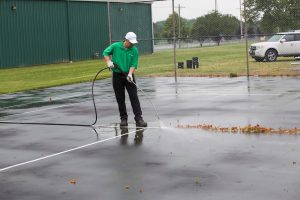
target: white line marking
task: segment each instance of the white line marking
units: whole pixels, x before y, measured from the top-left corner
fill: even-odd
[[[6,118],[8,117],[20,115],[24,114],[28,114],[37,112],[49,110],[58,108],[65,107],[72,105],[74,105],[72,104],[67,104],[69,105],[64,105],[53,107],[41,109],[30,111],[25,112],[21,113],[14,114],[5,116],[2,118]],[[78,104],[79,103],[74,103],[74,104]]]
[[[50,110],[58,108],[66,107],[71,106],[76,104],[85,103],[89,101],[90,100],[86,101],[85,101],[73,103],[59,106],[52,107],[48,108],[33,110],[34,111],[29,111],[21,113],[11,114],[12,115],[3,116],[3,118],[7,118],[8,117],[20,115],[25,114],[33,113],[43,111]],[[101,101],[99,100],[100,101],[95,101],[95,103],[99,103]],[[92,99],[91,102],[92,104]],[[101,102],[103,102],[102,100]]]
[[[113,123],[109,124],[96,124],[92,126],[97,129],[98,128],[120,128],[120,127],[119,123]],[[163,127],[158,126],[154,126],[140,127],[136,127],[136,123],[131,123],[129,122],[127,127],[125,128],[130,128],[130,129],[134,128],[145,129],[160,129]],[[148,123],[156,123],[160,124],[159,121],[149,121],[146,123],[150,124]]]
[[[125,126],[124,128],[132,128],[145,129],[143,128],[152,129],[161,129],[161,127],[155,126],[140,127],[132,126],[127,126],[127,127]],[[93,127],[97,129],[98,128],[120,128],[120,126],[106,125],[94,125]]]
[[[75,95],[71,96],[63,97],[58,98],[49,96],[48,98],[52,97],[51,98],[51,100],[54,104],[56,102],[54,101],[66,100],[70,100],[72,98],[76,98],[80,97],[91,96],[88,94],[84,94],[86,95]],[[11,106],[3,107],[3,109],[13,108],[18,107],[29,105],[31,104],[46,103],[48,102],[49,104],[49,100],[47,101],[43,100],[45,101],[38,101],[29,103],[19,104]]]
[[[101,143],[118,138],[119,138],[125,135],[129,135],[136,132],[136,130],[132,131],[125,134],[116,136],[102,140],[91,143],[77,147],[67,150],[57,153],[42,157],[32,160],[24,162],[10,166],[0,169],[0,172],[6,171],[10,169],[14,168],[28,164],[39,161],[49,158],[61,155],[62,154],[63,154],[77,150],[85,148],[96,144]],[[142,128],[139,130],[144,130],[147,128]]]

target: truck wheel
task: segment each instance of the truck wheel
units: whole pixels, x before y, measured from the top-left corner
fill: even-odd
[[[277,56],[277,51],[273,49],[269,49],[269,51],[268,49],[265,55],[266,61],[269,62],[275,62],[277,60],[278,54]]]

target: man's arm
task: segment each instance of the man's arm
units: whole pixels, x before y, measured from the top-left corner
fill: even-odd
[[[138,64],[138,50],[136,47],[135,50],[133,61],[132,61],[130,69],[128,74],[127,79],[129,82],[133,82],[133,76],[132,76],[137,68]]]
[[[106,63],[110,61],[111,61],[111,57],[109,56],[104,56],[104,59]]]
[[[131,74],[131,75],[134,74],[135,70],[135,67],[130,67],[130,69],[128,75]]]
[[[113,47],[112,45],[108,47],[104,50],[103,54],[104,58],[104,59],[107,64],[107,67],[112,68],[114,67],[114,65],[112,61],[111,60],[111,55],[113,51]]]
[[[129,82],[133,82],[133,75],[132,77],[133,73],[134,75],[135,67],[130,67],[129,73],[128,74],[127,79]]]

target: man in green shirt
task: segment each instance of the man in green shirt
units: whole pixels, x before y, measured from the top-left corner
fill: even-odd
[[[128,32],[125,37],[125,41],[117,42],[111,45],[104,50],[103,55],[108,67],[112,69],[113,73],[113,86],[119,110],[121,120],[120,127],[128,126],[128,118],[125,101],[125,87],[128,93],[131,103],[132,108],[135,116],[136,126],[142,127],[146,127],[147,123],[143,120],[142,116],[142,112],[137,94],[137,88],[135,84],[135,80],[134,73],[137,68],[138,64],[138,49],[134,44],[138,43],[137,40],[136,34],[132,32]],[[115,66],[116,64],[122,71],[126,73],[127,77]]]

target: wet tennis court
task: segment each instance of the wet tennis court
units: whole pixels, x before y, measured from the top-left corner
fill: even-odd
[[[88,127],[3,124],[0,125],[0,199],[6,200],[65,199],[79,200],[86,199],[111,199],[146,200],[159,199],[163,200],[200,199],[298,199],[300,183],[300,137],[296,135],[274,134],[243,134],[221,133],[196,129],[178,129],[176,125],[199,124],[213,124],[217,126],[244,126],[250,124],[259,124],[267,127],[292,129],[299,126],[300,96],[299,78],[277,77],[262,78],[253,77],[248,84],[246,77],[238,78],[178,78],[178,84],[174,84],[174,78],[139,78],[138,83],[147,95],[146,97],[139,93],[144,118],[148,123],[148,128],[135,128],[133,114],[127,97],[127,105],[130,123],[128,129],[120,129],[117,105],[112,88],[110,79],[97,81],[95,88],[95,95],[98,117],[97,124],[92,128]],[[81,124],[92,124],[95,120],[94,108],[91,98],[91,83],[85,83],[1,96],[0,121]],[[149,98],[156,107],[161,121],[158,120]]]

